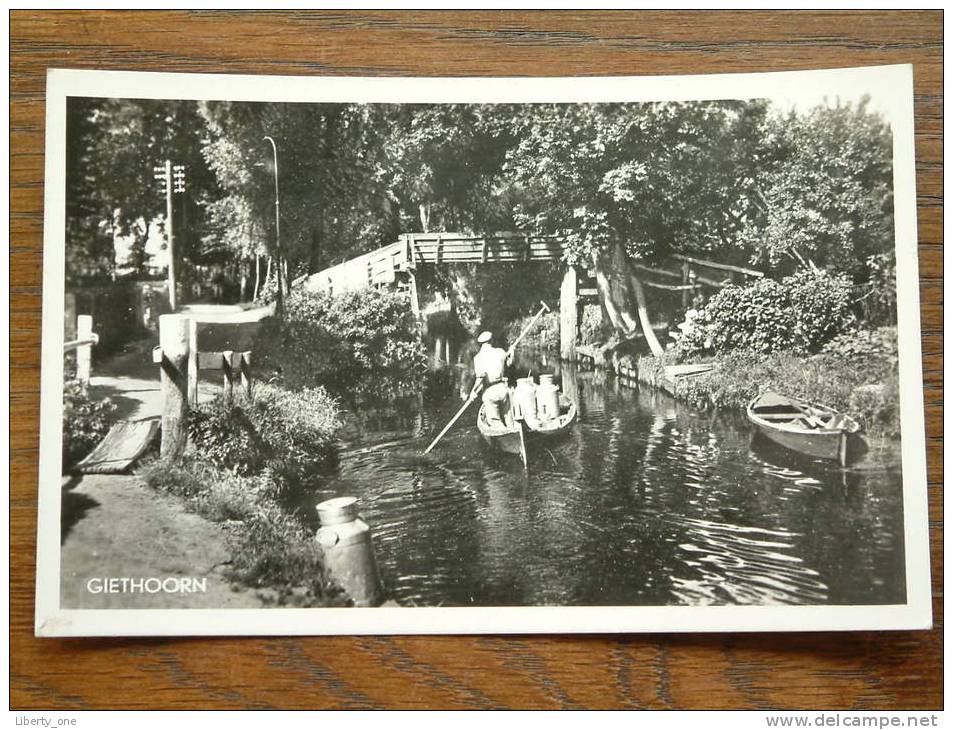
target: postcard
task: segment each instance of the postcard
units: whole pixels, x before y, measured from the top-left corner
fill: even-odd
[[[352,78],[213,75],[51,70],[47,85],[42,386],[35,632],[40,636],[781,631],[926,629],[932,622],[918,288],[912,67],[885,66],[760,74],[577,78]]]

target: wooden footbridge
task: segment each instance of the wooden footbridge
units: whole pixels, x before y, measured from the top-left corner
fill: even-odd
[[[421,315],[415,273],[418,267],[424,265],[457,264],[536,263],[563,261],[565,237],[553,236],[538,236],[509,232],[481,235],[445,232],[403,234],[395,242],[310,275],[299,278],[292,284],[314,292],[337,294],[371,287],[408,286],[415,314]],[[728,284],[763,277],[763,272],[687,256],[673,255],[664,263],[652,267],[635,264],[641,283],[648,288],[681,293],[683,306],[688,304],[693,293],[706,287],[718,289]],[[561,357],[574,361],[580,305],[599,299],[592,273],[567,267],[560,291]],[[645,334],[654,350],[659,347],[650,326]],[[640,306],[643,328],[648,324],[647,312]]]
[[[555,237],[529,236],[515,233],[475,236],[457,233],[410,233],[401,235],[398,241],[295,281],[310,291],[334,293],[396,283],[401,272],[412,274],[419,265],[475,263],[479,264],[559,261],[563,255],[562,239]]]

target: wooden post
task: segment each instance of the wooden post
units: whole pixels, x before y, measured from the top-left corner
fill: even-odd
[[[576,344],[578,328],[578,310],[577,306],[578,294],[578,274],[575,268],[570,266],[565,272],[560,289],[560,356],[563,360],[576,361]]]
[[[251,353],[249,352],[241,356],[240,363],[241,383],[246,399],[251,400],[253,394],[251,370]]]
[[[64,305],[65,317],[65,332],[64,341],[67,342],[77,339],[77,315],[76,294],[68,291],[65,295]]]
[[[409,270],[408,273],[409,289],[411,308],[413,315],[419,324],[421,314],[420,309],[419,297],[415,274],[413,270]]]
[[[199,355],[198,340],[198,322],[193,319],[189,319],[188,366],[188,400],[191,405],[198,405],[199,364],[198,359]]]
[[[683,262],[681,267],[682,273],[682,285],[685,286],[691,284],[691,271],[690,264],[686,262]],[[691,301],[691,290],[687,289],[683,289],[681,299],[683,308],[687,309]]]
[[[91,357],[92,345],[87,343],[78,347],[76,351],[76,377],[84,386],[88,386],[91,374]],[[79,315],[76,320],[77,324],[77,340],[92,340],[93,336],[93,319],[91,315]]]
[[[232,361],[233,351],[223,351],[223,396],[226,402],[231,402],[233,398],[233,382]]]
[[[161,385],[163,397],[163,408],[161,418],[161,434],[160,453],[163,458],[176,459],[184,452],[187,440],[188,396],[189,318],[181,315],[167,314],[159,317],[161,364]]]

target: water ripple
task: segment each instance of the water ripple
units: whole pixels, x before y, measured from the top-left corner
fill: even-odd
[[[408,605],[639,605],[897,603],[904,601],[902,506],[899,472],[895,465],[869,464],[849,472],[796,461],[785,454],[755,446],[743,418],[696,413],[653,391],[621,389],[602,373],[577,373],[571,369],[559,373],[564,388],[579,394],[582,419],[568,439],[544,449],[531,449],[528,474],[516,458],[494,452],[481,442],[471,415],[463,419],[429,456],[420,452],[460,405],[453,398],[432,404],[416,398],[351,419],[338,473],[297,496],[303,513],[313,519],[316,500],[353,493],[372,529],[383,578],[395,597]]]

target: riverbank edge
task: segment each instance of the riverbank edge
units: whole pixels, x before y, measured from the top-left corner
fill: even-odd
[[[146,488],[177,501],[185,511],[213,525],[221,531],[228,559],[224,563],[224,577],[238,589],[255,591],[265,604],[280,607],[317,607],[340,606],[348,604],[326,572],[320,547],[297,515],[288,512],[275,497],[275,488],[266,477],[243,477],[207,464],[199,453],[192,451],[176,462],[157,458],[140,465],[136,474]]]
[[[667,352],[662,356],[621,354],[610,345],[579,345],[575,363],[584,366],[603,368],[617,376],[624,383],[636,383],[658,389],[698,410],[726,409],[745,415],[748,402],[762,392],[771,389],[786,390],[776,383],[759,384],[742,393],[737,392],[739,376],[729,356],[677,362],[674,352]],[[879,382],[880,378],[872,377],[850,389],[850,398],[832,402],[829,393],[824,390],[821,380],[804,376],[789,394],[811,402],[824,403],[858,419],[864,427],[864,435],[870,446],[875,447],[899,442],[900,427],[899,412],[891,384]],[[817,356],[775,355],[753,356],[763,368],[774,358],[784,357],[788,368],[807,372],[818,367]],[[861,370],[868,363],[844,362],[841,366],[844,372],[868,372],[875,376],[878,370]],[[878,363],[886,372],[897,366],[882,358]]]
[[[225,575],[236,586],[257,591],[266,604],[301,607],[342,606],[348,602],[327,572],[323,552],[299,513],[286,507],[285,497],[304,476],[324,476],[338,463],[340,421],[338,403],[322,389],[293,393],[274,386],[259,384],[252,398],[227,399],[220,394],[189,413],[189,443],[184,454],[174,458],[155,457],[140,464],[136,473],[148,488],[179,501],[185,510],[221,528],[229,558]]]

